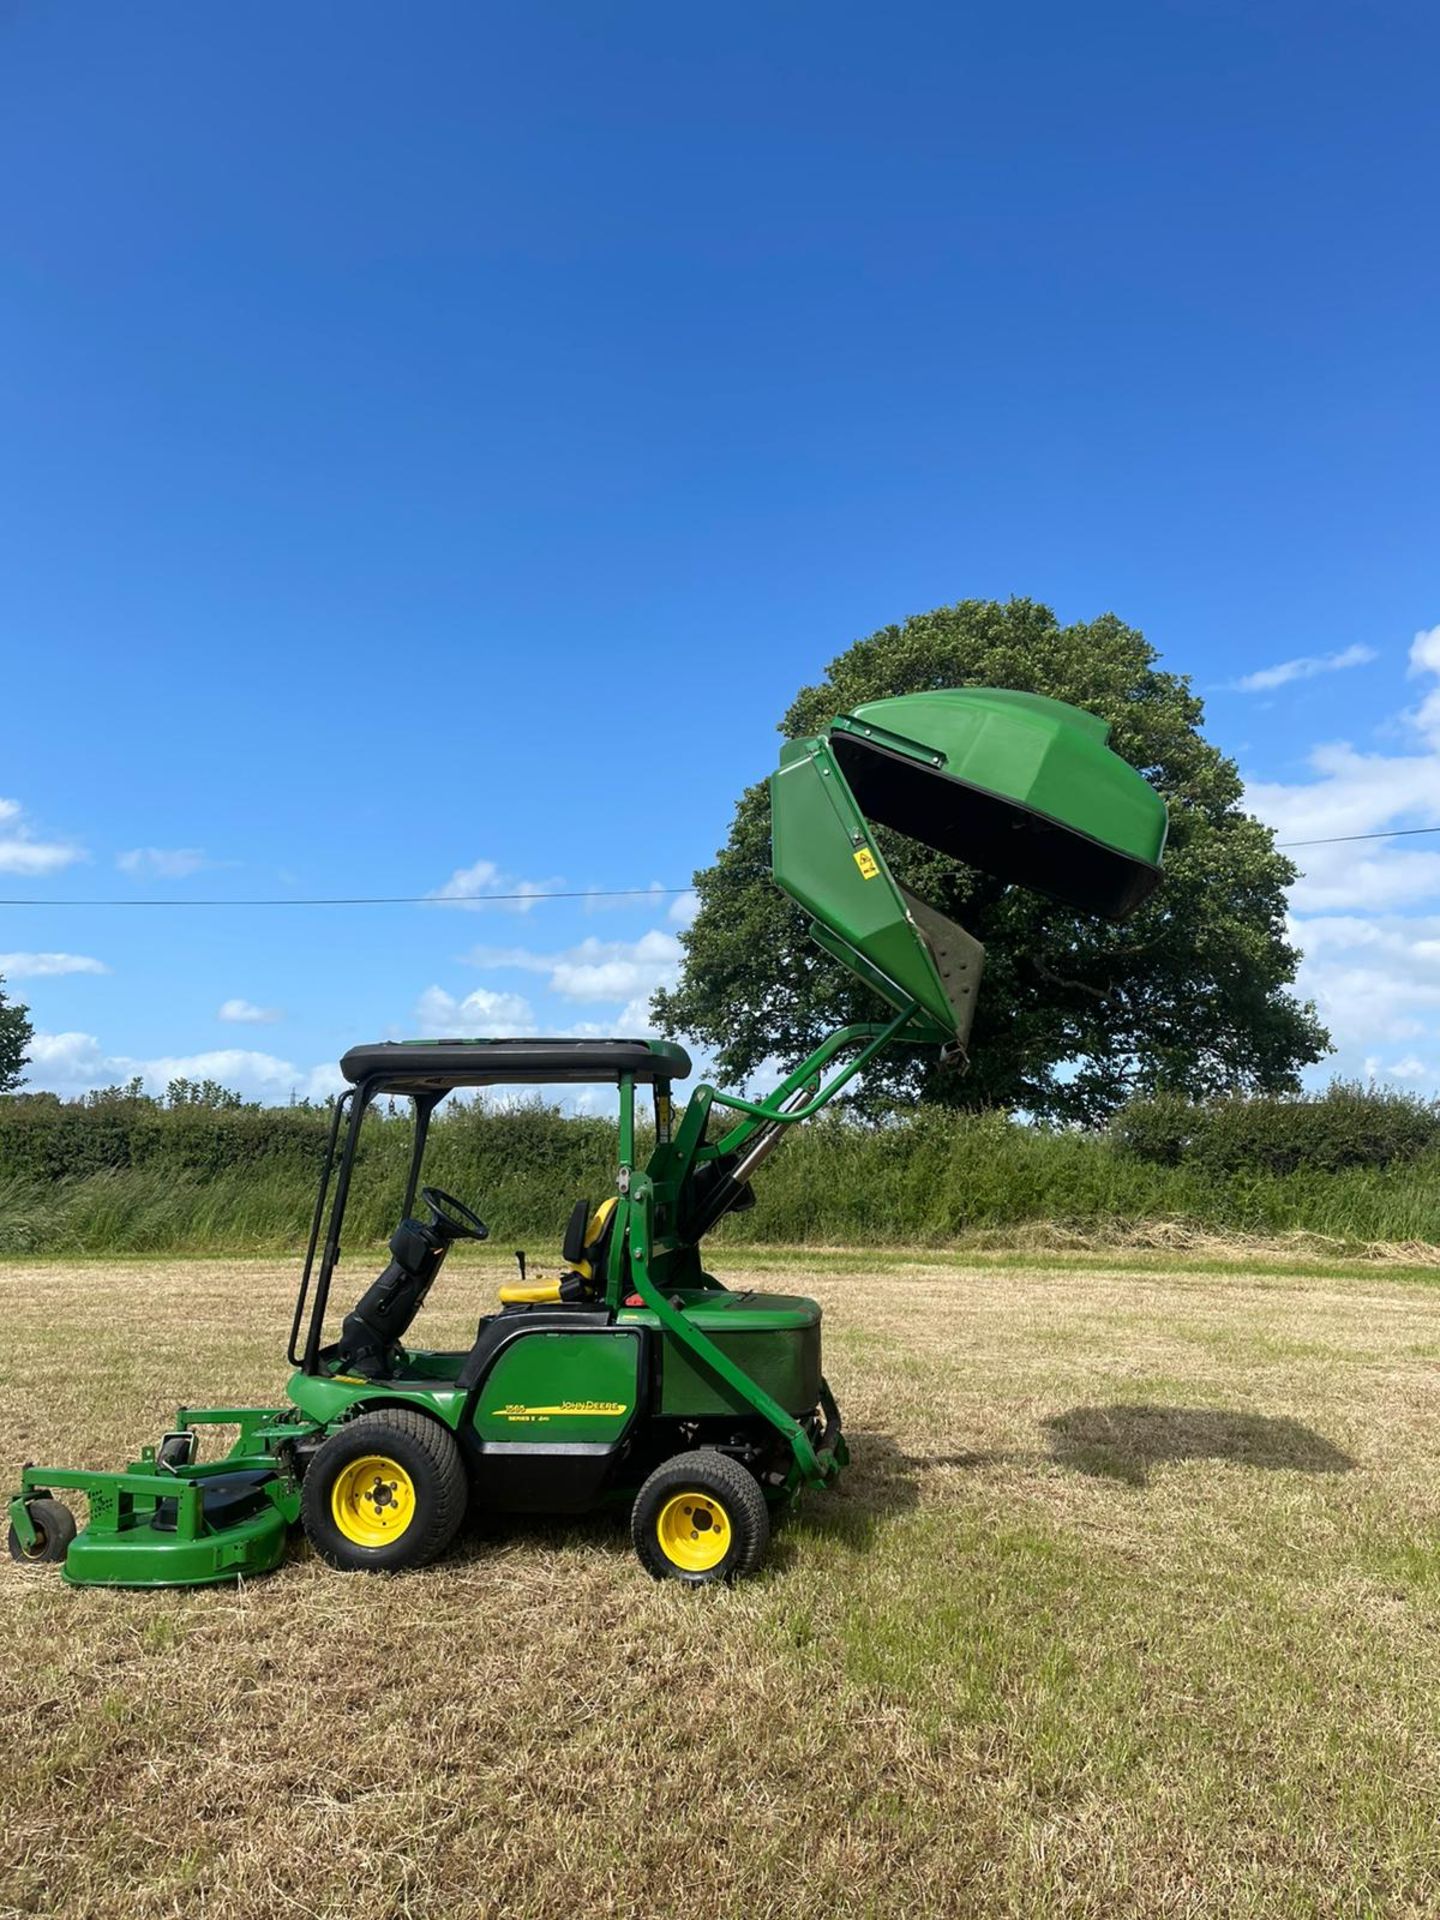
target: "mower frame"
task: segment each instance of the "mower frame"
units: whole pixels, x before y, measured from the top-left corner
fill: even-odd
[[[819,1368],[819,1306],[800,1297],[731,1295],[704,1267],[699,1243],[731,1209],[750,1203],[752,1176],[791,1128],[823,1110],[891,1043],[937,1047],[952,1061],[964,1059],[985,953],[979,941],[897,881],[886,855],[889,832],[1081,911],[1122,919],[1159,883],[1166,805],[1138,772],[1109,750],[1106,721],[1035,693],[952,687],[863,704],[811,738],[787,741],[770,784],[774,880],[809,917],[812,937],[892,1009],[890,1019],[849,1023],[830,1034],[761,1101],[700,1084],[674,1127],[671,1083],[691,1071],[683,1049],[661,1041],[455,1040],[353,1048],[341,1065],[352,1085],[334,1102],[289,1337],[289,1406],[182,1409],[173,1432],[118,1474],[26,1465],[10,1507],[12,1555],[64,1561],[65,1578],[81,1583],[187,1585],[268,1570],[284,1553],[286,1527],[298,1517],[333,1564],[416,1565],[417,1561],[335,1557],[311,1496],[353,1442],[357,1470],[395,1469],[365,1495],[380,1516],[408,1470],[363,1448],[388,1412],[398,1453],[415,1443],[414,1471],[436,1478],[436,1553],[458,1525],[467,1480],[459,1445],[472,1447],[470,1490],[507,1462],[574,1472],[576,1491],[626,1492],[632,1470],[651,1464],[631,1518],[637,1551],[651,1572],[706,1580],[752,1569],[763,1553],[769,1509],[834,1480],[849,1458],[837,1404]],[[569,1082],[616,1085],[619,1105],[614,1205],[605,1254],[558,1281],[553,1313],[528,1292],[482,1323],[469,1354],[408,1354],[400,1343],[455,1237],[487,1232],[467,1206],[430,1189],[431,1225],[412,1219],[433,1112],[458,1087]],[[346,1321],[357,1329],[326,1348],[325,1325],[366,1110],[382,1094],[411,1099],[415,1125],[394,1259]],[[735,1520],[734,1552],[703,1567],[659,1564],[649,1491]],[[483,1406],[483,1394],[527,1344],[535,1367],[525,1389],[554,1401],[537,1354],[583,1393],[591,1365],[631,1399]],[[239,1434],[223,1461],[199,1464],[192,1435],[199,1426],[230,1423]],[[645,1167],[637,1165],[636,1086],[653,1087],[657,1141]],[[56,1487],[88,1495],[91,1521],[82,1536],[51,1492]],[[391,1353],[418,1368],[415,1378],[394,1375]],[[587,1335],[547,1347],[531,1335]],[[470,1220],[448,1220],[440,1201]]]

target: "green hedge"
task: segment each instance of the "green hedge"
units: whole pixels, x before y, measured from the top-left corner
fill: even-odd
[[[1233,1098],[1197,1104],[1172,1095],[1131,1102],[1112,1122],[1113,1136],[1137,1158],[1164,1166],[1191,1164],[1220,1175],[1252,1173],[1288,1174],[1303,1170],[1334,1172],[1348,1168],[1383,1168],[1412,1162],[1440,1145],[1440,1104],[1391,1090],[1338,1081],[1322,1094],[1296,1098],[1265,1097]]]
[[[1340,1085],[1313,1100],[1133,1103],[1106,1133],[1039,1129],[996,1115],[923,1109],[887,1125],[866,1126],[833,1114],[796,1130],[757,1180],[758,1207],[725,1223],[721,1236],[763,1243],[947,1245],[975,1231],[1002,1232],[1043,1222],[1094,1234],[1164,1219],[1206,1230],[1270,1235],[1303,1229],[1351,1241],[1440,1241],[1440,1120],[1432,1103]],[[327,1122],[323,1109],[220,1108],[111,1098],[81,1106],[40,1098],[0,1100],[0,1251],[136,1252],[294,1248],[305,1237]],[[474,1204],[491,1223],[494,1245],[553,1255],[575,1198],[603,1194],[613,1181],[615,1144],[612,1123],[533,1104],[505,1110],[469,1107],[436,1116],[426,1174]],[[409,1126],[381,1111],[367,1118],[352,1197],[349,1241],[380,1243],[393,1228],[403,1193]]]

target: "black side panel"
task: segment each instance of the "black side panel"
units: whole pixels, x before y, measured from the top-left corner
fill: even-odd
[[[541,1305],[509,1308],[481,1323],[475,1343],[456,1379],[457,1385],[468,1390],[479,1387],[497,1355],[510,1340],[528,1332],[577,1332],[606,1329],[613,1324],[613,1316],[608,1308]]]
[[[627,1439],[613,1445],[500,1443],[486,1442],[468,1459],[476,1503],[491,1511],[575,1514],[594,1508],[622,1467],[630,1451]]]

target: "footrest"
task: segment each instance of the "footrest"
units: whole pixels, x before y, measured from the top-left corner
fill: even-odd
[[[274,1468],[243,1469],[232,1474],[209,1478],[203,1485],[202,1508],[207,1528],[221,1529],[271,1505],[263,1489],[275,1476]],[[171,1498],[159,1501],[150,1524],[157,1531],[174,1533],[176,1529],[178,1500]]]

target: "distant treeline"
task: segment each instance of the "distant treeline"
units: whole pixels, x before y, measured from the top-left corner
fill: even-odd
[[[925,1108],[877,1126],[836,1114],[799,1128],[757,1179],[758,1207],[726,1223],[725,1234],[758,1243],[944,1245],[972,1233],[1045,1223],[1101,1234],[1163,1219],[1213,1231],[1270,1234],[1303,1229],[1352,1241],[1440,1240],[1440,1107],[1396,1092],[1340,1083],[1319,1097],[1228,1099],[1199,1104],[1164,1097],[1133,1101],[1102,1133],[1032,1127],[1003,1116]],[[320,1105],[260,1108],[214,1087],[180,1082],[159,1102],[132,1085],[67,1103],[47,1094],[0,1098],[0,1251],[93,1252],[292,1248],[305,1234],[329,1118]],[[435,1118],[426,1175],[479,1207],[500,1247],[556,1244],[574,1198],[606,1192],[614,1177],[612,1123],[535,1103],[506,1108],[463,1105]],[[403,1192],[409,1118],[382,1108],[367,1117],[351,1209],[351,1241],[383,1239],[394,1226]]]

